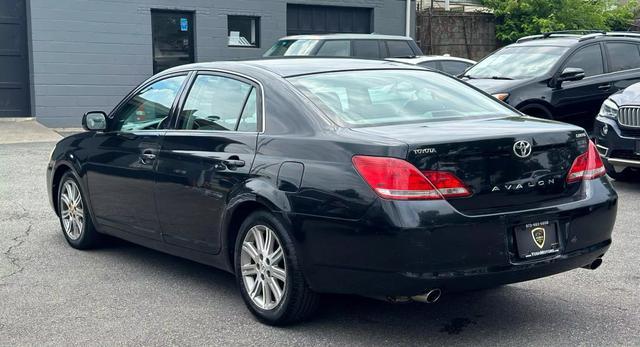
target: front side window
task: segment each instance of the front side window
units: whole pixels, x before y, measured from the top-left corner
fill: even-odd
[[[606,43],[608,53],[611,72],[640,68],[640,51],[638,45],[629,43],[614,42],[612,43]]]
[[[583,69],[585,73],[585,77],[602,74],[604,71],[604,65],[602,55],[602,51],[599,44],[595,44],[580,49],[568,59],[564,67],[567,68],[579,68]]]
[[[326,40],[316,54],[317,56],[334,57],[347,57],[351,55],[351,44],[349,40]]]
[[[241,123],[244,132],[253,127],[254,132],[257,121],[255,87],[250,84],[227,77],[208,75],[199,75],[193,83],[179,117],[179,129],[196,130],[235,131]]]
[[[249,47],[259,47],[259,31],[260,19],[259,17],[241,16],[228,16],[227,20],[228,24],[228,46]]]
[[[320,41],[315,39],[303,39],[301,40],[281,40],[275,43],[264,55],[264,57],[292,56],[306,56],[311,55],[311,53]]]
[[[467,71],[465,76],[475,79],[491,78],[500,79],[521,79],[534,77],[542,75],[550,70],[553,65],[557,63],[562,56],[568,49],[567,47],[545,46],[509,46],[496,52],[484,59]]]
[[[114,114],[110,124],[109,131],[126,131],[149,130],[163,128],[169,120],[170,112],[174,101],[187,76],[182,75],[169,78],[156,82],[146,87],[130,99]]]
[[[348,71],[317,74],[293,77],[288,80],[338,124],[349,127],[372,126],[386,124],[401,124],[433,121],[454,118],[489,117],[514,116],[518,115],[489,96],[481,93],[452,77],[429,71],[405,70],[370,70],[366,71]]]

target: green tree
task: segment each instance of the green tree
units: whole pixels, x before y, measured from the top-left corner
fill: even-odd
[[[605,13],[605,25],[609,30],[616,31],[624,31],[629,29],[633,23],[635,19],[640,16],[640,7],[637,0],[633,0],[621,6],[617,6],[613,8]],[[635,27],[634,30],[638,30]]]
[[[499,40],[505,43],[510,43],[524,36],[538,34],[545,32],[563,30],[586,30],[590,29],[609,30],[626,30],[631,26],[639,8],[637,0],[630,0],[626,5],[620,5],[618,0],[483,0],[483,5],[492,10],[496,18],[496,35]]]

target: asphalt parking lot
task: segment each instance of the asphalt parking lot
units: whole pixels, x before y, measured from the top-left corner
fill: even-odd
[[[66,245],[57,220],[48,203],[45,182],[45,166],[54,142],[41,137],[45,142],[19,142],[0,144],[0,322],[0,346],[27,345],[276,345],[574,345],[640,345],[640,236],[638,220],[640,216],[640,182],[615,184],[620,196],[618,218],[614,234],[614,244],[597,271],[581,269],[547,278],[490,290],[443,296],[437,304],[394,304],[352,296],[326,296],[315,320],[297,326],[282,328],[267,327],[255,321],[246,309],[236,289],[232,275],[212,268],[120,241],[114,241],[99,250],[77,251]]]

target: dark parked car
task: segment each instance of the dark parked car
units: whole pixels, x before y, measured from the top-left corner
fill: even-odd
[[[636,178],[640,177],[640,83],[631,86],[624,90],[613,95],[603,103],[595,123],[594,136],[598,150],[602,156],[609,175],[616,179],[621,180]]]
[[[264,55],[264,57],[318,56],[325,57],[352,57],[374,59],[381,59],[395,57],[412,57],[422,55],[423,53],[411,37],[370,34],[327,34],[325,35],[302,35],[285,37],[276,42]]]
[[[493,286],[538,278],[584,266],[597,267],[609,247],[617,208],[617,195],[609,181],[597,151],[580,127],[524,116],[457,79],[442,73],[387,61],[307,58],[194,64],[173,68],[154,76],[132,91],[108,116],[101,112],[86,113],[82,122],[89,131],[62,139],[53,151],[47,172],[49,195],[69,245],[81,249],[97,245],[101,232],[235,273],[241,294],[250,311],[267,324],[283,324],[300,320],[312,312],[321,293],[349,293],[434,303],[443,292]]]
[[[503,48],[482,60],[466,72],[465,76],[469,83],[491,94],[527,114],[538,117],[550,119],[570,119],[590,128],[602,102],[610,95],[635,83],[640,81],[640,34],[595,32],[586,34],[569,32],[556,32],[522,38],[518,42]]]

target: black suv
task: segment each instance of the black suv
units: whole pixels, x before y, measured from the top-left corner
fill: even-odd
[[[640,170],[640,83],[631,86],[624,90],[613,95],[604,102],[596,119],[594,130],[594,137],[597,148],[603,158],[609,176],[619,180],[628,180],[634,178],[638,178]]]
[[[625,32],[612,32],[574,31],[572,32],[555,32],[521,38],[515,43],[507,46],[493,53],[468,70],[463,76],[469,83],[489,93],[529,115],[550,119],[561,119],[574,122],[589,128],[593,125],[593,120],[604,100],[614,93],[640,81],[640,34]]]
[[[389,35],[367,34],[326,34],[324,35],[301,35],[284,37],[276,42],[263,56],[268,57],[297,56],[342,57],[351,57],[377,59],[421,56],[423,53],[411,37]]]

